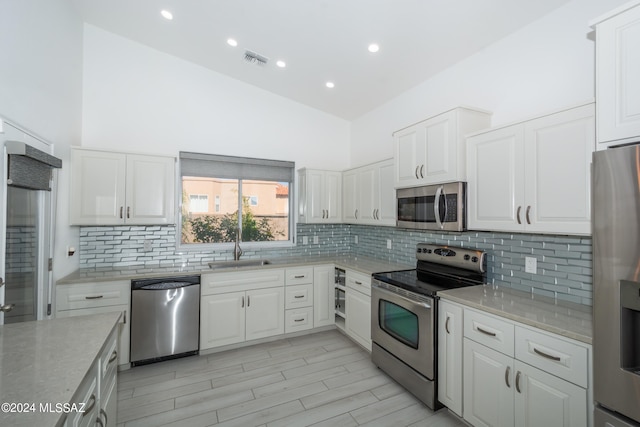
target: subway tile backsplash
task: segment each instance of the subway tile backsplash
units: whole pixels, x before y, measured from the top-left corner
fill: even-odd
[[[592,305],[592,250],[590,237],[487,232],[426,232],[388,227],[336,224],[298,224],[297,229],[297,246],[273,249],[244,250],[243,258],[265,258],[283,256],[354,255],[407,264],[415,264],[414,251],[417,243],[424,242],[485,250],[488,255],[488,266],[487,279],[489,283],[586,305]],[[204,263],[216,260],[232,260],[232,250],[178,251],[176,245],[176,230],[174,226],[120,226],[116,227],[82,227],[80,231],[80,268],[139,265],[156,266],[160,264],[187,263]],[[525,256],[535,257],[537,261],[537,274],[525,273]],[[309,244],[301,244],[306,235]],[[318,237],[318,243],[314,244],[314,236]],[[390,241],[391,249],[386,246]]]

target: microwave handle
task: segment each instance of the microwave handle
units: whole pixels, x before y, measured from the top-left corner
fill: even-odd
[[[437,188],[435,195],[434,204],[434,208],[435,218],[438,228],[443,229],[443,225],[440,219],[440,215],[439,202],[444,188],[442,185]],[[446,204],[445,207],[446,209]]]

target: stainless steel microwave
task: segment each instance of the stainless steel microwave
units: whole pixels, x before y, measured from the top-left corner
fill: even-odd
[[[397,189],[397,227],[427,230],[462,231],[466,230],[466,182],[454,182],[449,183],[402,189]]]

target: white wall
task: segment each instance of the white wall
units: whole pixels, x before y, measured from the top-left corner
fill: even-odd
[[[89,147],[177,155],[179,150],[295,161],[298,168],[304,166],[341,170],[349,166],[348,151],[351,124],[347,121],[327,114],[137,43],[90,25],[85,25],[84,38],[84,85],[82,146]]]
[[[67,0],[0,0],[0,116],[30,131],[54,145],[54,154],[63,160],[63,168],[59,175],[58,221],[55,232],[56,245],[54,256],[54,280],[66,275],[78,267],[77,258],[65,258],[66,245],[77,245],[78,231],[68,226],[68,166],[70,145],[79,145],[81,128],[82,52],[82,22],[71,2]]]
[[[492,126],[521,120],[588,100],[594,97],[594,70],[595,46],[588,22],[602,14],[626,2],[626,0],[574,0],[550,14],[468,58],[352,122],[351,149],[352,167],[393,156],[393,140],[391,134],[395,131],[459,105],[479,107],[493,112]]]

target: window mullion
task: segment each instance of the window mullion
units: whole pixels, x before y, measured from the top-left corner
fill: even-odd
[[[239,240],[242,241],[242,227],[243,221],[242,223],[243,211],[243,187],[242,185],[243,181],[242,179],[238,179],[238,229],[240,230],[239,235]]]

